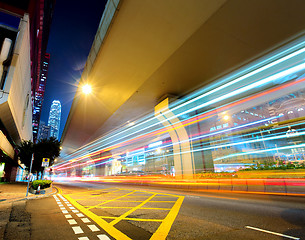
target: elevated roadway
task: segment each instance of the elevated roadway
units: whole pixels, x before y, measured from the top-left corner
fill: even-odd
[[[109,0],[94,41],[79,85],[79,89],[74,99],[62,137],[63,153],[68,154],[115,128],[130,123],[134,119],[147,113],[153,113],[155,107],[164,96],[172,95],[180,97],[212,82],[219,77],[239,68],[245,64],[272,51],[302,35],[305,28],[305,21],[303,15],[305,7],[305,2],[300,0],[287,1],[283,0],[252,0],[248,1],[238,0],[194,0],[186,1],[182,0],[170,1],[159,0],[155,1],[143,0],[139,1],[127,0]],[[92,84],[94,94],[86,96],[80,94],[81,86],[86,83]]]

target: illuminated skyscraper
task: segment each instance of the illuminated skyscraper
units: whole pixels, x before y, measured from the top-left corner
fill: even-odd
[[[60,101],[56,100],[55,99],[52,103],[50,110],[48,124],[49,127],[50,125],[50,137],[53,137],[57,139],[58,141],[59,133],[60,124],[61,114],[61,105]]]
[[[50,126],[49,126],[44,123],[46,122],[40,121],[38,134],[37,136],[37,140],[48,139],[50,136]]]
[[[41,67],[40,79],[39,83],[39,87],[40,88],[36,89],[34,101],[33,118],[33,135],[34,141],[37,139],[40,119],[45,90],[46,83],[48,72],[48,66],[50,58],[50,54],[46,53],[43,59],[43,61]]]

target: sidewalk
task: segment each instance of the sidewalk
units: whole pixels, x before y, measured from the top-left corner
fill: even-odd
[[[30,239],[30,225],[31,227],[30,218],[30,214],[26,210],[26,200],[47,197],[57,192],[55,187],[52,192],[48,194],[37,195],[29,193],[26,198],[27,183],[23,182],[18,183],[0,183],[0,239],[11,240],[20,239],[20,235],[24,239]]]
[[[44,197],[56,193],[57,190],[54,187],[52,193],[48,194],[37,195],[30,193],[29,192],[27,197],[26,198],[27,186],[27,182],[17,182],[15,183],[0,183],[0,205],[4,203],[7,203],[15,201],[31,199]]]

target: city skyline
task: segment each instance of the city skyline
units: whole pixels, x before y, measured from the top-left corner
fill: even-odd
[[[61,104],[59,100],[53,100],[52,104],[50,108],[48,123],[48,125],[50,128],[50,137],[53,137],[57,139],[58,141],[60,125],[61,117]]]
[[[71,4],[67,1],[57,1],[55,5],[55,9],[49,36],[47,51],[51,56],[49,66],[47,82],[44,96],[44,100],[41,113],[41,120],[47,122],[48,122],[49,109],[53,100],[57,99],[61,102],[62,108],[62,114],[61,118],[63,122],[59,130],[59,141],[76,91],[76,87],[84,67],[88,55],[106,3],[106,0],[99,1],[91,0],[84,5],[79,2]],[[70,34],[65,34],[68,28]],[[84,17],[79,18],[80,15]],[[63,38],[60,36],[66,36]]]

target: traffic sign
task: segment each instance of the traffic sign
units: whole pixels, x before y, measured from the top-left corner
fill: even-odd
[[[44,167],[48,167],[49,165],[49,160],[51,159],[47,158],[43,158],[42,161],[42,165],[40,166]]]

